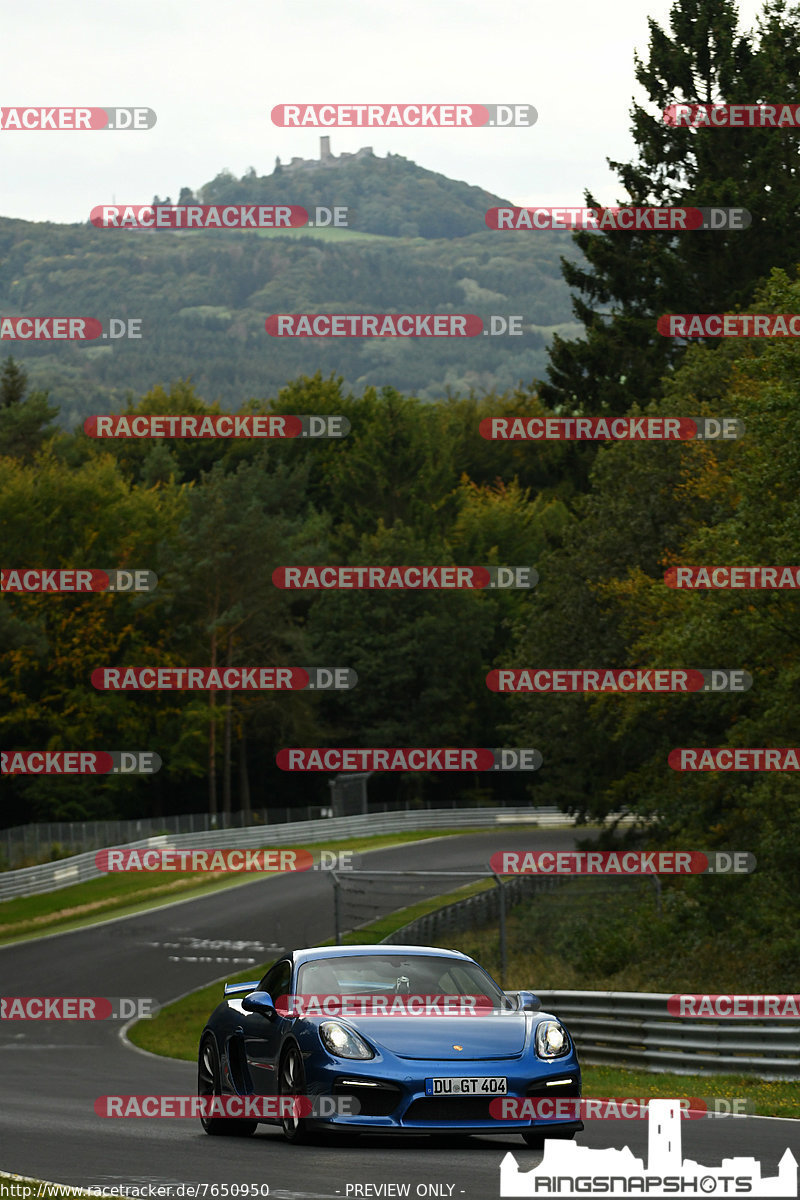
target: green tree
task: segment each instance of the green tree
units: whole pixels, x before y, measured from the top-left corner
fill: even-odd
[[[60,410],[48,404],[48,392],[36,390],[28,392],[28,377],[26,371],[10,355],[4,360],[0,373],[0,455],[29,460],[56,431],[51,423]]]
[[[661,393],[661,380],[684,356],[681,343],[656,334],[656,317],[667,312],[725,312],[744,303],[772,265],[792,270],[800,258],[798,186],[800,182],[800,144],[791,132],[777,129],[696,129],[666,125],[661,112],[667,104],[784,102],[795,104],[800,96],[800,7],[778,0],[766,1],[756,34],[740,34],[733,0],[677,0],[670,11],[670,34],[650,18],[650,53],[646,64],[635,57],[635,76],[657,110],[655,116],[635,103],[631,111],[639,158],[626,164],[609,160],[627,194],[621,204],[744,207],[752,213],[752,226],[745,232],[686,232],[670,238],[659,232],[576,233],[573,239],[588,260],[589,268],[562,260],[563,278],[580,294],[573,297],[573,310],[586,336],[573,341],[556,335],[549,351],[548,378],[540,393],[547,404],[590,413],[618,413]],[[598,202],[587,192],[586,203],[593,206]]]

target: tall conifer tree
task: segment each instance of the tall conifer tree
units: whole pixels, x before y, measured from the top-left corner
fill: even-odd
[[[642,403],[660,394],[660,379],[681,359],[685,346],[656,333],[656,318],[666,312],[726,312],[746,302],[757,284],[776,265],[794,275],[800,256],[800,130],[793,128],[681,128],[665,123],[662,110],[670,104],[748,103],[797,104],[800,99],[800,5],[787,6],[786,0],[767,0],[754,32],[740,33],[735,5],[729,0],[678,0],[671,9],[669,34],[650,18],[649,58],[645,64],[635,55],[635,75],[655,112],[649,112],[634,102],[631,113],[639,158],[630,164],[608,160],[628,195],[618,204],[747,208],[753,221],[747,230],[685,232],[676,236],[658,232],[575,233],[575,240],[588,260],[589,268],[562,260],[563,277],[576,292],[573,310],[585,328],[585,341],[555,337],[550,349],[549,382],[542,385],[541,396],[548,405],[597,414],[625,412],[634,401]],[[597,206],[595,198],[586,191],[586,205]]]

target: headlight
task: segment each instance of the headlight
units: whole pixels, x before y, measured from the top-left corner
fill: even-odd
[[[569,1052],[570,1046],[569,1036],[564,1028],[559,1022],[550,1020],[541,1022],[537,1026],[535,1036],[535,1047],[537,1055],[544,1059],[553,1059],[563,1056]]]
[[[339,1057],[354,1059],[371,1059],[374,1055],[373,1051],[357,1033],[336,1021],[324,1021],[319,1028],[320,1037],[325,1048],[331,1053]]]

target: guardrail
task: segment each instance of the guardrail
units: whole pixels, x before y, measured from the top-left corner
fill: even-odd
[[[609,1065],[700,1076],[723,1074],[750,1074],[765,1080],[800,1079],[800,1024],[784,1020],[745,1020],[672,1017],[666,1008],[670,993],[621,993],[598,991],[549,990],[531,987],[542,1002],[542,1007],[563,1019],[575,1041],[580,1060],[587,1065]],[[492,889],[443,907],[417,919],[383,939],[388,944],[440,944],[444,935],[495,919],[500,910],[500,891]],[[502,885],[508,902],[517,903],[526,896],[553,890],[564,882],[562,877],[518,877]]]
[[[356,816],[293,822],[270,826],[258,825],[241,828],[149,837],[124,844],[131,849],[155,847],[196,848],[254,848],[268,846],[296,845],[389,833],[454,828],[491,828],[499,825],[524,822],[534,826],[573,825],[576,819],[551,808],[532,809],[529,805],[516,808],[439,809],[399,812],[371,813]],[[52,891],[104,875],[95,865],[96,849],[78,855],[48,863],[0,873],[0,900]]]
[[[766,1080],[800,1079],[800,1024],[785,1020],[748,1020],[671,1017],[666,1010],[669,993],[625,993],[534,989],[546,1010],[556,1013],[573,1035],[581,1061],[587,1064],[638,1067],[649,1071],[707,1076],[725,1073],[750,1074]]]

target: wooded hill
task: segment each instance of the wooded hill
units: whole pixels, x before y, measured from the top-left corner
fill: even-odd
[[[152,231],[0,220],[0,313],[7,315],[71,315],[141,319],[141,339],[83,343],[7,343],[17,359],[24,361],[32,385],[49,390],[65,426],[73,427],[91,413],[119,409],[128,395],[145,393],[155,383],[190,378],[203,398],[231,409],[251,397],[265,398],[299,373],[340,374],[347,389],[389,385],[427,401],[449,394],[507,389],[545,376],[547,342],[556,330],[569,337],[578,333],[559,263],[562,254],[576,263],[581,256],[568,233],[489,231],[483,222],[487,208],[505,201],[489,193],[423,169],[398,156],[364,158],[329,169],[279,171],[260,179],[253,172],[238,180],[224,172],[198,191],[202,203],[294,203],[307,208],[348,206],[348,229]],[[482,317],[521,315],[524,335],[451,339],[270,338],[263,323],[272,312],[473,312]],[[178,200],[183,204],[196,198],[184,187]]]

